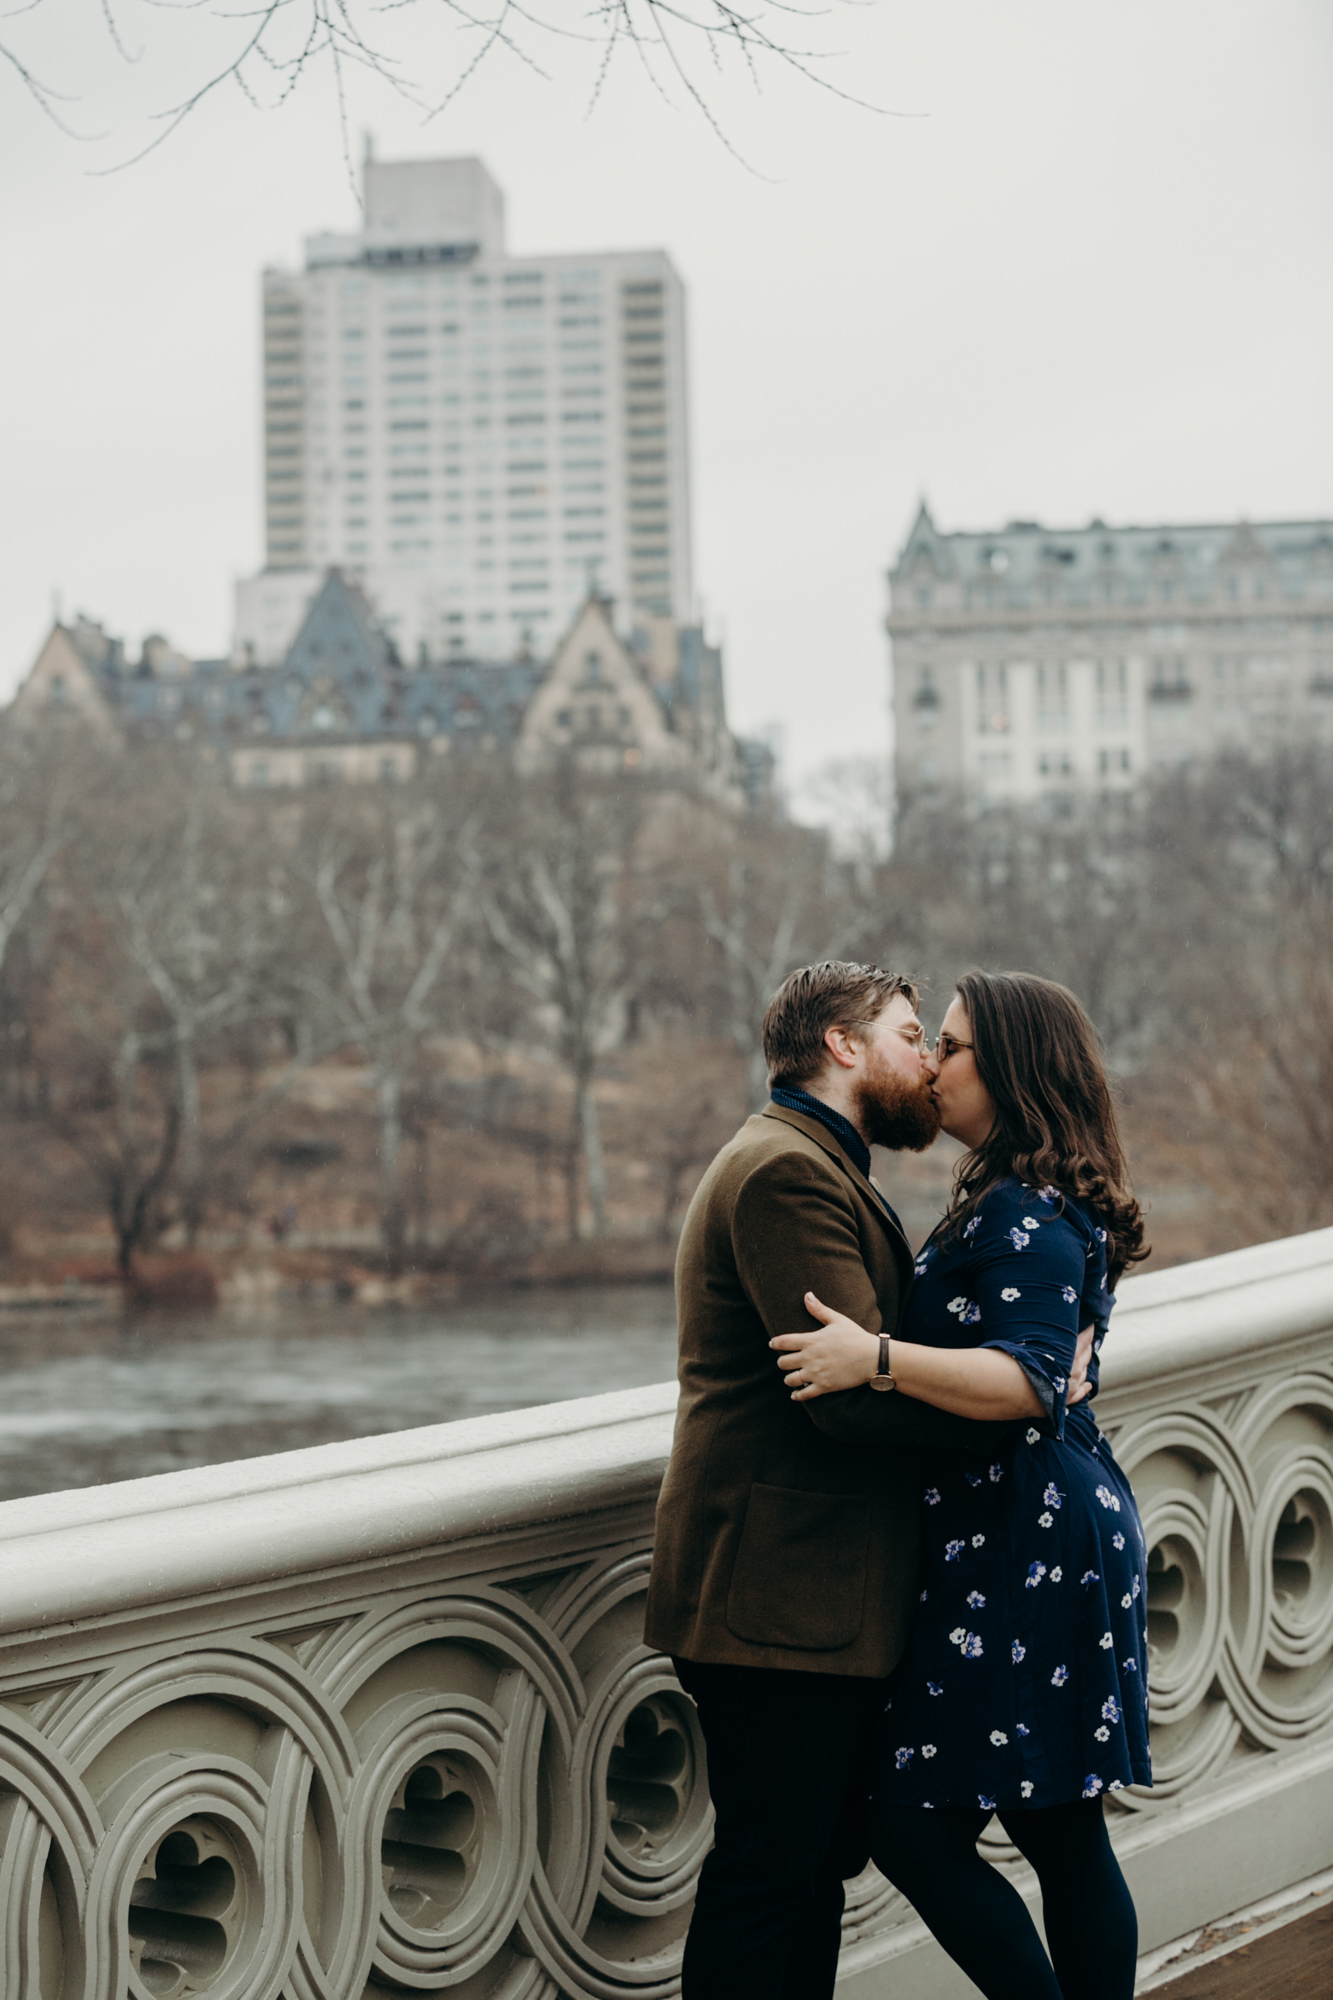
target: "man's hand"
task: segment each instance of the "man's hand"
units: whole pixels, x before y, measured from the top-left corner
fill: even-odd
[[[1084,1400],[1090,1393],[1088,1371],[1092,1356],[1094,1328],[1090,1325],[1079,1333],[1074,1361],[1068,1380],[1066,1399],[1066,1407],[1070,1407]]]

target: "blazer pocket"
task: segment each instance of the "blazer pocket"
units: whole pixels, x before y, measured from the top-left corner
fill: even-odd
[[[822,1652],[839,1650],[854,1641],[861,1629],[865,1593],[870,1496],[830,1495],[756,1484],[751,1489],[729,1590],[726,1615],[727,1626],[737,1638],[756,1644]]]

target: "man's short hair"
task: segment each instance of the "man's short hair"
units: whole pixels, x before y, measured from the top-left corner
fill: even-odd
[[[863,1033],[872,1025],[895,996],[903,995],[915,1010],[919,998],[916,986],[908,979],[878,967],[840,961],[825,961],[791,972],[774,997],[763,1019],[762,1040],[772,1085],[802,1085],[819,1075],[827,1056],[824,1036],[829,1028],[840,1027],[850,1034]]]

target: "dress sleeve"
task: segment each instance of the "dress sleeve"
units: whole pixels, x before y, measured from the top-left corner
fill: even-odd
[[[989,1193],[978,1213],[968,1261],[968,1276],[986,1346],[1011,1355],[1025,1370],[1045,1408],[1054,1437],[1063,1437],[1068,1377],[1074,1361],[1089,1244],[1082,1225],[1053,1201],[1030,1189],[1005,1184]]]

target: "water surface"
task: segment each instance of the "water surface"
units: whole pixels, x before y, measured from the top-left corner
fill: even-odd
[[[336,1303],[286,1303],[262,1314],[149,1312],[117,1317],[77,1311],[0,1312],[0,1499],[102,1483],[648,1384],[675,1375],[675,1315],[669,1284],[495,1290],[443,1306],[371,1309]]]

